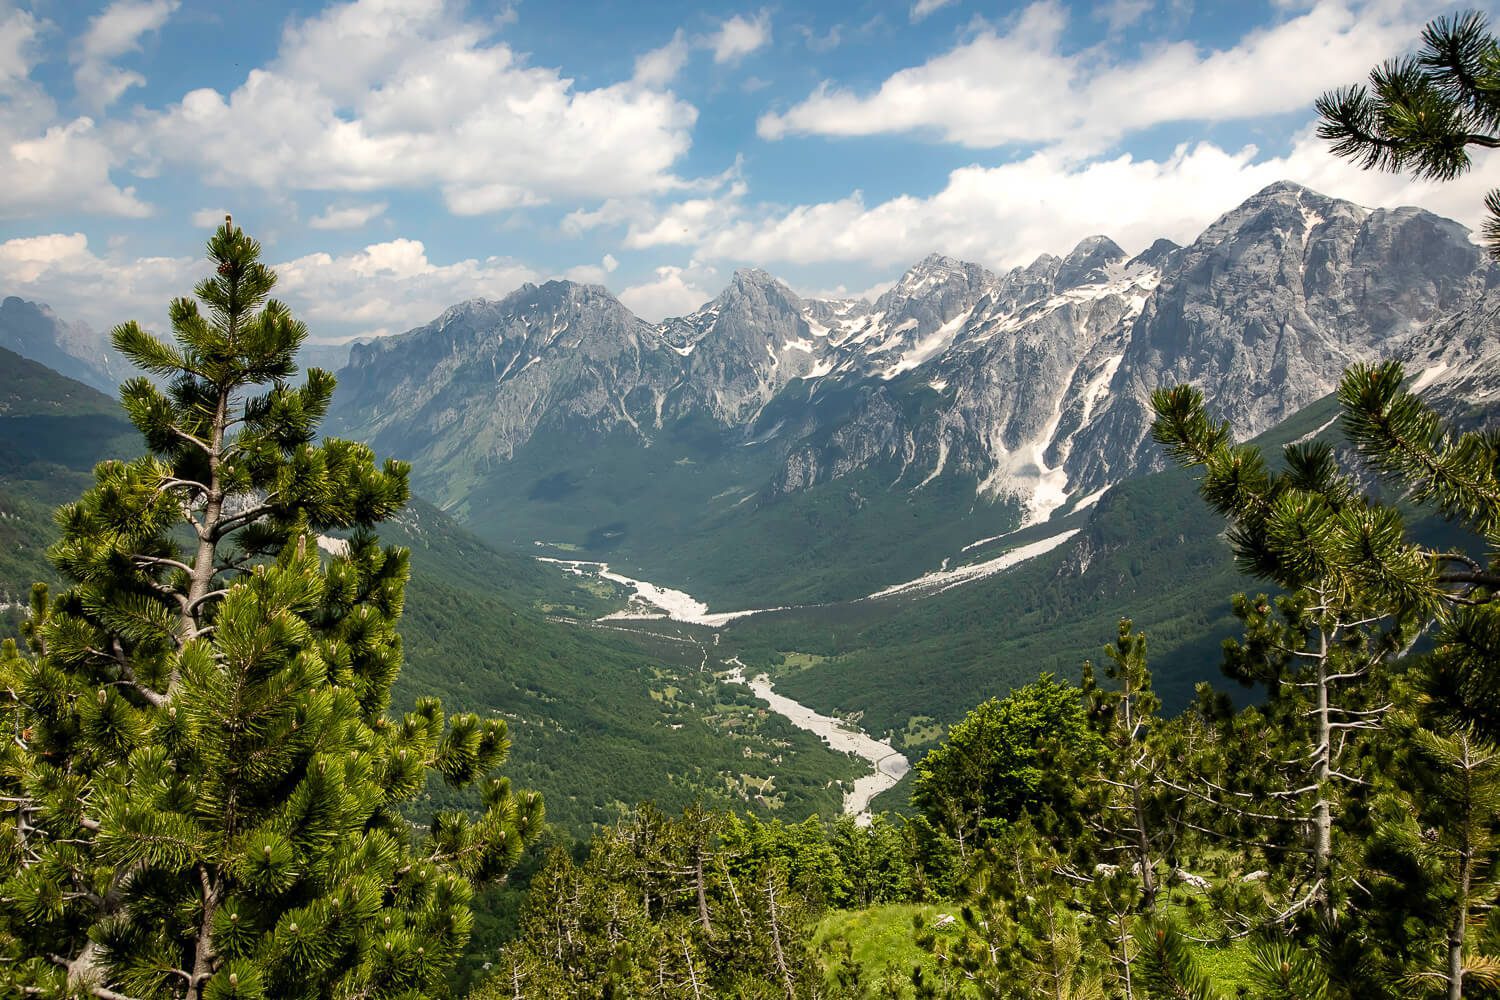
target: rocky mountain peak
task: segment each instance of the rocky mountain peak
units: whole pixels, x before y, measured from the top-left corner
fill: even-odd
[[[1152,267],[1159,270],[1166,266],[1167,262],[1171,255],[1180,250],[1181,246],[1170,239],[1160,238],[1155,241],[1145,250],[1138,254],[1127,263],[1127,267],[1144,266]]]
[[[1083,285],[1099,283],[1107,280],[1106,267],[1124,261],[1127,255],[1114,241],[1104,235],[1095,235],[1084,239],[1064,258],[1056,276],[1055,283],[1059,290]]]
[[[112,395],[123,377],[131,371],[130,365],[112,349],[106,337],[83,324],[63,321],[49,306],[8,295],[0,303],[0,346]]]
[[[786,284],[763,269],[742,268],[735,271],[730,284],[712,305],[725,309],[739,303],[747,305],[752,309],[765,306],[801,311],[802,299]]]

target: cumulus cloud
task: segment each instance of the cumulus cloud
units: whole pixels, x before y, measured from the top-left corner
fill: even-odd
[[[748,192],[747,186],[738,180],[720,195],[677,202],[658,210],[653,208],[644,216],[633,221],[625,236],[625,246],[632,249],[643,249],[672,245],[691,245],[699,242],[710,232],[721,227],[732,219],[740,210],[740,201]]]
[[[910,20],[914,23],[923,20],[933,13],[956,2],[956,0],[917,0],[910,10]]]
[[[662,87],[672,83],[686,63],[690,49],[685,33],[679,28],[671,40],[661,47],[648,52],[635,59],[634,79],[637,84],[647,87]]]
[[[1231,48],[1206,52],[1187,40],[1151,45],[1133,59],[1113,60],[1105,50],[1066,51],[1063,44],[1070,15],[1058,0],[1033,3],[1003,29],[987,27],[943,55],[889,76],[874,93],[860,94],[827,83],[785,113],[766,113],[758,123],[758,132],[769,140],[796,133],[845,136],[919,132],[972,148],[1020,144],[1064,144],[1076,149],[1105,149],[1124,135],[1168,122],[1236,120],[1300,110],[1323,90],[1364,77],[1370,66],[1410,45],[1421,28],[1421,16],[1403,0],[1321,0],[1275,25],[1250,32]]]
[[[32,13],[22,10],[7,10],[4,5],[0,5],[0,88],[12,87],[28,78],[34,60],[36,40],[41,28],[40,23]]]
[[[195,229],[218,228],[230,214],[226,209],[206,208],[194,211],[189,219]]]
[[[312,229],[329,230],[358,229],[386,213],[388,202],[377,203],[340,206],[330,205],[321,213],[308,220],[308,224]]]
[[[151,212],[136,196],[133,188],[116,186],[110,175],[117,154],[90,116],[67,121],[60,118],[54,100],[29,76],[37,60],[37,41],[44,25],[34,15],[0,4],[0,178],[0,219],[35,217],[55,211],[86,212],[138,218]]]
[[[197,165],[209,183],[279,189],[361,192],[389,188],[438,188],[455,214],[481,214],[561,200],[659,194],[680,186],[672,166],[687,151],[697,110],[670,94],[628,82],[590,90],[579,89],[555,69],[529,66],[506,45],[488,40],[485,28],[456,18],[440,0],[356,0],[286,28],[276,60],[249,73],[242,85],[227,95],[210,88],[196,89],[150,120],[135,148],[138,155]]]
[[[38,134],[23,118],[9,113],[10,108],[0,108],[0,175],[6,179],[0,186],[0,218],[11,219],[38,216],[57,211],[85,212],[128,217],[149,216],[151,208],[137,198],[134,187],[118,187],[109,176],[115,159],[113,147],[100,133],[91,117],[79,117],[70,122],[44,125]]]
[[[145,84],[142,74],[113,65],[115,60],[138,49],[142,36],[159,31],[180,5],[179,0],[116,0],[90,21],[76,54],[75,86],[81,100],[98,111],[116,102],[130,87]]]
[[[498,298],[539,277],[535,270],[509,258],[466,259],[439,265],[428,258],[425,245],[419,240],[398,239],[372,245],[348,254],[315,253],[274,265],[280,277],[277,293],[292,305],[323,336],[380,336],[403,331],[425,323],[456,302],[477,297]]]
[[[344,254],[314,253],[272,265],[279,275],[276,296],[288,302],[321,341],[401,332],[426,322],[457,301],[477,297],[502,297],[524,282],[538,280],[538,272],[509,258],[464,259],[445,264],[432,261],[420,240],[396,239]],[[83,233],[37,235],[0,242],[0,287],[13,294],[52,305],[67,320],[81,320],[100,330],[132,317],[156,329],[164,328],[167,303],[187,290],[206,272],[200,257],[133,257],[112,251],[97,255]]]
[[[167,302],[191,285],[194,261],[186,258],[95,255],[84,233],[68,234],[58,233],[16,238],[0,242],[0,285],[9,293],[53,306],[65,320],[84,322],[101,331],[130,318],[158,328],[165,324]]]
[[[771,40],[770,12],[765,9],[752,17],[736,15],[724,21],[709,41],[715,63],[722,64],[735,62],[769,44]]]
[[[669,265],[656,268],[651,280],[625,288],[617,297],[631,310],[648,321],[657,322],[667,317],[686,315],[714,297],[718,270],[695,261],[686,267]]]
[[[1454,182],[1414,182],[1402,176],[1367,172],[1332,156],[1308,129],[1285,156],[1262,157],[1253,145],[1230,151],[1209,143],[1182,146],[1162,160],[1125,156],[1079,164],[1045,151],[996,167],[969,166],[952,172],[944,189],[929,197],[901,196],[870,205],[858,191],[840,200],[803,205],[756,217],[742,217],[712,232],[694,248],[699,259],[800,264],[846,261],[879,267],[905,266],[933,249],[1000,268],[1027,263],[1043,252],[1064,253],[1085,236],[1105,232],[1128,250],[1139,250],[1160,236],[1183,242],[1193,239],[1213,220],[1262,187],[1280,179],[1294,180],[1322,193],[1375,207],[1416,204],[1476,228],[1482,216],[1486,178],[1474,173]]]
[[[609,274],[613,273],[618,267],[618,261],[613,255],[605,253],[599,264],[580,265],[569,269],[563,273],[563,277],[569,280],[581,283],[602,285],[606,283]]]

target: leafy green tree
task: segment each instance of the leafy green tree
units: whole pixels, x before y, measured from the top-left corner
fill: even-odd
[[[55,597],[36,591],[25,653],[8,643],[0,655],[0,712],[8,738],[0,755],[0,980],[12,995],[225,1000],[229,998],[437,995],[469,932],[471,882],[502,876],[541,819],[540,801],[488,776],[509,749],[504,723],[467,714],[447,718],[430,698],[397,718],[386,715],[402,651],[396,628],[408,569],[405,551],[380,547],[370,529],[408,500],[407,468],[393,461],[378,467],[368,447],[315,436],[334,389],[333,377],[313,368],[297,386],[295,355],[307,331],[270,293],[275,281],[255,242],[227,220],[207,244],[213,274],[170,307],[171,343],[127,322],[112,333],[116,348],[160,382],[135,377],[121,388],[125,411],[146,440],[146,457],[98,465],[93,488],[57,513],[61,536],[50,557],[72,585]],[[478,815],[442,812],[420,838],[404,812],[434,773],[456,787],[484,780]]]
[[[1409,173],[1419,177],[1451,181],[1473,167],[1469,147],[1500,148],[1500,49],[1483,13],[1471,12],[1432,20],[1422,32],[1423,50],[1416,55],[1387,61],[1371,71],[1368,85],[1353,85],[1324,94],[1316,103],[1321,119],[1319,137],[1332,141],[1334,153],[1359,161],[1364,168]],[[1485,198],[1490,215],[1484,226],[1485,241],[1492,256],[1500,257],[1500,189],[1494,189]]]
[[[1049,800],[1050,784],[1060,773],[1049,766],[1053,747],[1067,747],[1073,759],[1086,763],[1100,750],[1100,739],[1088,728],[1079,689],[1046,676],[1015,690],[1002,699],[989,698],[950,729],[947,739],[918,762],[912,799],[929,820],[958,842],[961,854],[966,857],[981,843],[987,830],[1020,817],[1024,811],[1037,811]]]

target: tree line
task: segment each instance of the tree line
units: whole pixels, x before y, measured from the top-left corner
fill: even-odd
[[[1203,499],[1224,518],[1238,563],[1274,587],[1232,600],[1241,635],[1224,643],[1224,672],[1256,693],[1246,708],[1205,683],[1186,712],[1166,718],[1152,689],[1145,636],[1123,621],[1099,668],[1086,664],[1077,686],[1047,677],[977,707],[917,769],[914,817],[899,821],[782,824],[692,808],[673,818],[642,806],[580,851],[553,850],[533,875],[517,935],[492,958],[478,997],[944,996],[1122,998],[1487,996],[1500,990],[1500,929],[1489,918],[1500,892],[1500,433],[1455,430],[1410,391],[1398,363],[1353,366],[1337,389],[1349,450],[1299,442],[1273,458],[1235,441],[1191,386],[1157,391],[1155,437],[1179,463],[1199,471]],[[379,543],[373,529],[408,501],[408,469],[358,444],[317,436],[335,382],[316,368],[294,383],[305,329],[277,299],[258,244],[227,219],[207,244],[212,273],[170,307],[170,342],[127,322],[113,331],[114,346],[146,373],[121,387],[123,409],[148,446],[143,458],[100,463],[85,494],[60,509],[50,558],[69,585],[34,591],[23,637],[0,651],[0,982],[11,996],[104,998],[420,997],[445,995],[474,926],[474,889],[503,879],[543,830],[542,802],[497,774],[509,748],[503,720],[445,711],[432,697],[392,711],[408,553]],[[1448,178],[1469,168],[1468,147],[1500,146],[1500,49],[1478,14],[1429,24],[1422,51],[1320,101],[1325,137],[1369,166]],[[910,936],[929,956],[910,970],[870,969],[817,943],[815,921],[827,909],[947,900],[958,915],[914,922]],[[1392,493],[1449,517],[1473,545],[1433,549],[1409,536],[1402,507],[1367,492],[1365,471],[1386,479]],[[475,805],[421,815],[414,806],[430,780],[476,791]]]

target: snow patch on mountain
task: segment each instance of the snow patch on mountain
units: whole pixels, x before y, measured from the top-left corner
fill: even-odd
[[[910,595],[932,596],[964,584],[988,577],[1051,551],[1067,542],[1079,533],[1079,529],[1071,529],[1055,535],[1018,547],[988,561],[928,573],[918,579],[884,588],[869,595],[868,600]]]

